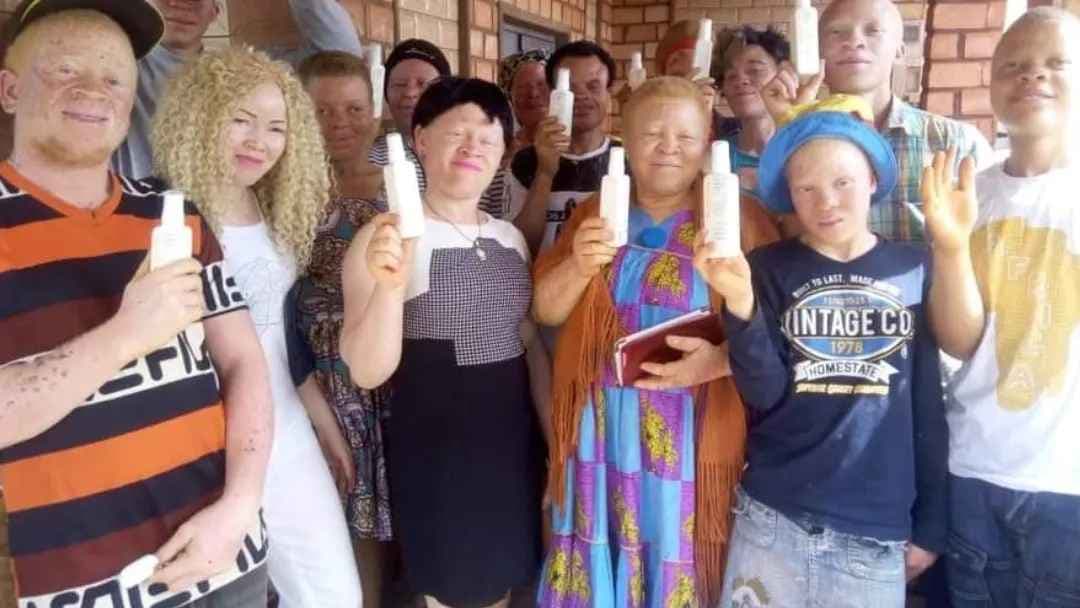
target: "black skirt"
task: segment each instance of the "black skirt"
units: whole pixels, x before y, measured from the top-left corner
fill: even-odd
[[[457,608],[489,605],[501,599],[509,589],[530,582],[539,571],[541,554],[540,530],[544,448],[530,392],[528,372],[524,356],[488,364],[458,366],[451,341],[406,339],[400,365],[392,380],[396,396],[387,430],[388,471],[390,479],[393,526],[402,548],[406,579],[412,591],[435,597],[443,604]]]

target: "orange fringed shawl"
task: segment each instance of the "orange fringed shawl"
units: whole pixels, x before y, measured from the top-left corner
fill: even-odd
[[[699,591],[709,606],[719,599],[730,521],[731,499],[743,467],[746,436],[745,411],[732,378],[728,376],[711,382],[701,388],[698,412],[694,551]],[[555,444],[551,449],[549,490],[556,505],[564,500],[565,464],[577,447],[580,419],[590,390],[594,390],[606,363],[611,360],[614,342],[623,334],[608,287],[609,269],[593,278],[582,297],[561,329],[554,356],[552,413]],[[577,208],[564,226],[554,246],[538,258],[534,267],[534,279],[538,281],[571,255],[574,233],[585,219],[598,214],[598,195],[593,195]],[[757,201],[744,193],[741,203],[741,245],[744,252],[778,239],[779,235],[775,225]],[[721,310],[722,298],[713,291],[711,299],[714,310]],[[699,182],[692,191],[696,201],[701,199]]]

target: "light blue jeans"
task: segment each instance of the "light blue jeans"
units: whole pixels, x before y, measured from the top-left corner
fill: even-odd
[[[905,601],[905,543],[844,534],[821,526],[798,523],[750,497],[740,487],[737,491],[734,527],[719,608],[903,608]]]

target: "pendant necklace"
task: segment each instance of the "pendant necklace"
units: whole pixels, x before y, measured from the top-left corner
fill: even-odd
[[[477,234],[475,238],[471,238],[452,221],[442,214],[431,205],[425,202],[428,209],[439,218],[447,223],[467,241],[471,243],[474,252],[481,261],[486,261],[487,253],[481,247],[480,243],[481,233],[481,223],[482,219],[479,210],[477,210]]]

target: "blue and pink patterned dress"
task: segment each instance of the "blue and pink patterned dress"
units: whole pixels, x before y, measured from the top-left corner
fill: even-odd
[[[544,565],[538,600],[541,607],[581,608],[698,606],[694,570],[695,436],[694,388],[651,392],[617,385],[609,366],[583,410],[576,455],[567,462],[565,501],[554,509],[552,544]],[[692,213],[682,210],[658,224],[637,207],[631,207],[629,245],[621,248],[612,265],[610,290],[624,330],[629,333],[647,328],[710,303],[708,286],[692,267],[692,245],[696,229]]]

